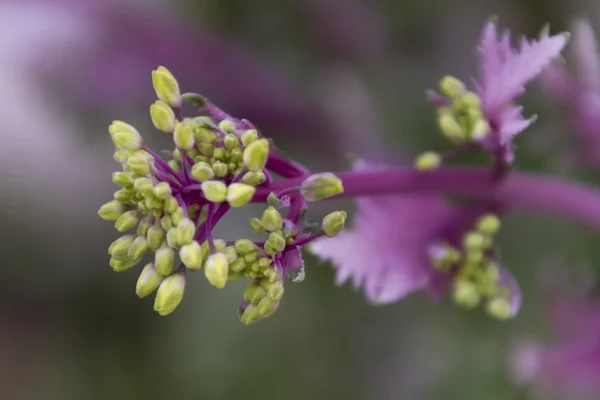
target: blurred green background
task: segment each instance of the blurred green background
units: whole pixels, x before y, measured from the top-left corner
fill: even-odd
[[[183,90],[204,93],[234,115],[256,121],[266,136],[273,136],[283,150],[314,170],[345,168],[347,152],[400,161],[423,149],[443,149],[445,145],[436,129],[433,109],[425,102],[424,89],[431,88],[447,73],[466,79],[475,73],[475,48],[482,25],[490,15],[499,15],[501,24],[520,34],[535,35],[547,21],[555,32],[567,29],[571,18],[584,16],[600,27],[600,6],[596,1],[570,0],[404,0],[254,0],[106,1],[0,0],[0,75],[3,82],[0,146],[0,215],[2,258],[0,285],[0,387],[2,399],[370,399],[425,399],[464,400],[529,399],[536,395],[511,380],[509,355],[522,338],[542,338],[549,331],[545,316],[548,286],[592,286],[600,257],[597,234],[562,220],[540,215],[509,215],[499,238],[505,264],[517,275],[524,292],[524,307],[514,322],[495,322],[479,311],[467,312],[446,301],[435,305],[422,293],[390,306],[373,307],[348,286],[335,288],[332,269],[307,255],[307,279],[300,285],[289,284],[282,305],[274,316],[251,327],[242,326],[235,315],[243,288],[234,284],[222,291],[212,288],[201,275],[191,275],[183,302],[173,315],[162,319],[152,309],[152,300],[139,301],[134,292],[136,270],[115,274],[108,265],[107,247],[118,235],[95,211],[113,195],[110,173],[115,170],[107,127],[114,118],[133,122],[155,146],[162,143],[159,132],[153,133],[146,109],[154,101],[149,71],[161,62],[183,81]],[[573,169],[566,154],[573,137],[560,112],[544,101],[537,87],[525,95],[526,114],[540,113],[539,121],[518,139],[518,166],[597,183],[597,173]],[[218,229],[223,238],[236,237],[251,213],[223,222]],[[315,218],[340,205],[328,202],[312,211]]]

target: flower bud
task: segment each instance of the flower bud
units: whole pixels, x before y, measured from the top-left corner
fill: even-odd
[[[259,234],[261,234],[265,233],[265,229],[263,227],[260,219],[255,217],[250,220],[250,226],[253,230],[255,232]]]
[[[173,227],[168,230],[167,231],[166,239],[168,246],[175,248],[179,247],[178,232],[177,234],[178,231],[176,227]]]
[[[175,115],[171,107],[161,100],[157,100],[155,103],[150,106],[150,113],[151,119],[155,127],[159,130],[168,133],[172,133],[175,126],[176,120]]]
[[[163,241],[165,236],[165,232],[160,226],[156,225],[152,225],[147,232],[147,239],[149,247],[152,251],[156,251],[159,248]]]
[[[131,187],[133,183],[133,181],[130,174],[125,172],[114,172],[112,175],[112,182],[117,185],[122,187],[125,188]]]
[[[121,164],[126,164],[131,154],[130,150],[123,148],[117,148],[114,153],[113,156],[113,160],[118,163]]]
[[[138,156],[132,156],[127,159],[126,164],[129,167],[130,171],[139,176],[143,176],[147,175],[150,171],[150,164],[148,160],[142,157]]]
[[[218,288],[224,288],[226,284],[228,275],[229,265],[227,258],[225,254],[220,252],[218,252],[209,256],[206,262],[205,269],[205,275],[208,281],[214,286]]]
[[[119,219],[126,211],[124,204],[118,201],[114,200],[105,204],[98,210],[98,214],[103,220],[110,221],[115,221]]]
[[[243,156],[243,161],[245,166],[251,171],[255,171],[262,170],[265,166],[267,162],[269,153],[269,141],[263,138],[255,141],[248,145],[244,151]]]
[[[149,250],[149,247],[145,236],[138,236],[133,242],[129,248],[127,256],[132,259],[141,259],[144,254]]]
[[[253,323],[258,321],[260,318],[259,312],[256,306],[251,304],[250,303],[243,311],[240,316],[240,322],[245,325],[249,325]]]
[[[149,229],[153,224],[152,220],[146,218],[142,220],[141,220],[138,226],[137,232],[137,236],[146,236]]]
[[[257,247],[251,240],[247,239],[239,239],[235,241],[235,249],[237,253],[243,256],[248,254],[256,250],[258,248]]]
[[[243,183],[254,186],[264,183],[266,181],[266,177],[263,171],[261,170],[259,171],[250,171],[244,174],[244,175],[241,180],[242,182]]]
[[[133,242],[136,236],[130,235],[125,235],[112,242],[108,249],[108,254],[116,258],[126,258],[129,248]]]
[[[318,173],[310,176],[301,183],[301,192],[305,200],[309,202],[319,201],[342,193],[344,190],[342,180],[332,173]]]
[[[148,296],[154,292],[159,286],[163,279],[163,277],[157,273],[156,269],[153,263],[148,263],[144,268],[141,273],[137,281],[136,286],[136,293],[138,297],[143,298]]]
[[[490,132],[490,128],[488,123],[485,119],[481,118],[480,118],[475,121],[473,128],[471,132],[471,137],[476,140],[479,140],[484,138],[488,136]]]
[[[455,302],[459,305],[466,308],[473,308],[477,306],[480,301],[480,296],[478,292],[475,284],[466,280],[460,279],[454,283],[452,294]]]
[[[479,218],[476,224],[477,230],[483,234],[487,236],[491,236],[495,234],[499,231],[501,223],[499,219],[496,215],[492,214],[486,214]]]
[[[155,256],[155,265],[157,273],[162,276],[168,276],[172,271],[174,266],[175,254],[174,250],[168,246],[162,246],[156,251]]]
[[[235,149],[239,147],[240,143],[240,142],[238,138],[236,134],[230,133],[224,139],[224,145],[229,149]]]
[[[168,182],[160,182],[153,188],[153,192],[154,196],[160,200],[166,200],[172,197],[172,190]]]
[[[156,296],[154,306],[154,310],[158,312],[161,316],[165,316],[173,312],[180,303],[183,297],[185,289],[186,279],[184,270],[168,276],[160,283]]]
[[[159,66],[156,70],[152,71],[152,78],[153,86],[158,98],[166,103],[171,107],[178,108],[181,106],[181,98],[179,86],[172,73],[163,66]]]
[[[454,77],[450,76],[444,76],[440,81],[440,90],[444,95],[449,97],[453,99],[457,99],[464,94],[466,90],[465,85],[461,81]]]
[[[134,182],[134,189],[138,192],[145,196],[149,195],[153,193],[154,186],[151,180],[145,177],[139,177],[141,178],[137,178]]]
[[[177,227],[177,240],[180,245],[185,245],[191,243],[193,239],[196,232],[196,228],[194,223],[189,218],[185,217],[178,222]]]
[[[202,183],[201,186],[202,191],[206,199],[214,203],[220,203],[226,200],[227,192],[227,187],[224,182],[218,181],[210,180]]]
[[[343,228],[347,217],[347,213],[343,211],[336,211],[331,213],[324,217],[322,223],[321,227],[326,236],[331,238],[337,235]]]
[[[267,297],[268,298],[263,298],[257,306],[258,312],[261,317],[261,318],[265,318],[271,315],[275,312],[279,305],[278,301],[271,300],[271,299]]]
[[[438,124],[442,133],[452,142],[459,143],[463,142],[466,138],[461,126],[455,118],[451,113],[444,112],[439,116],[438,120]]]
[[[187,119],[177,123],[173,135],[173,139],[176,146],[180,149],[187,151],[193,149],[195,142],[195,138],[191,126],[191,120]]]
[[[214,171],[208,163],[204,162],[199,162],[192,167],[191,172],[192,177],[198,181],[202,182],[210,180],[214,177]]]
[[[222,178],[226,176],[228,174],[229,170],[229,169],[228,165],[220,161],[217,161],[212,164],[212,168],[214,172],[215,176]]]
[[[229,269],[229,274],[234,273],[241,272],[246,266],[246,264],[244,258],[240,257],[239,258],[234,261],[234,262],[230,264]]]
[[[415,163],[416,168],[421,171],[427,171],[435,169],[439,167],[442,161],[441,156],[437,153],[432,151],[428,151],[419,155]]]
[[[497,319],[501,320],[505,320],[509,319],[514,316],[511,307],[509,300],[501,296],[497,296],[490,299],[486,304],[486,310],[489,315]]]
[[[178,226],[185,214],[185,212],[183,208],[181,207],[179,207],[172,213],[171,218],[172,222],[174,226]]]
[[[265,251],[270,254],[273,255],[279,252],[283,251],[287,243],[286,242],[284,237],[280,234],[276,232],[271,232],[268,239],[265,243]]]
[[[255,193],[256,189],[255,187],[242,183],[233,183],[228,186],[226,199],[231,207],[242,207],[251,201]]]
[[[135,211],[127,211],[115,222],[115,226],[116,230],[120,232],[124,232],[133,228],[138,224],[139,220],[139,212]]]
[[[112,125],[108,128],[111,135],[112,139],[114,143],[117,147],[122,147],[131,150],[135,150],[141,148],[143,142],[141,137],[137,130],[130,125],[120,121],[114,121]]]
[[[176,211],[179,206],[177,199],[171,196],[164,201],[164,210],[168,213],[172,213]]]
[[[251,129],[244,131],[242,135],[241,136],[241,141],[244,147],[248,147],[249,145],[257,140],[258,140],[258,132],[254,129]]]
[[[133,267],[139,263],[140,259],[121,259],[113,257],[110,258],[109,264],[113,270],[113,271],[118,272],[122,272],[132,268]]]
[[[235,124],[233,121],[229,120],[222,120],[218,125],[220,129],[227,133],[231,133],[235,132]]]
[[[282,229],[283,225],[282,215],[272,206],[269,206],[263,213],[261,218],[261,222],[262,228],[266,230],[271,232]]]
[[[475,251],[484,249],[485,240],[484,236],[480,232],[474,231],[470,231],[464,236],[463,241],[463,245],[466,250],[471,250]]]
[[[267,294],[270,299],[274,301],[279,301],[282,297],[284,293],[284,287],[282,283],[281,282],[277,282],[272,284],[271,284],[268,289],[268,294]]]
[[[181,247],[179,254],[180,258],[183,263],[188,269],[197,270],[201,268],[203,264],[204,259],[204,255],[201,247],[199,243],[195,240]]]

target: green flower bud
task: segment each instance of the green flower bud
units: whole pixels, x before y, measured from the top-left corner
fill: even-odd
[[[182,270],[163,279],[163,280],[159,286],[156,296],[154,306],[154,310],[158,312],[160,316],[165,316],[173,312],[180,303],[183,297],[185,289],[186,279],[184,270]]]
[[[231,274],[233,271],[234,273],[241,272],[246,266],[246,264],[244,258],[240,257],[230,264],[229,269]]]
[[[279,301],[282,297],[284,293],[284,287],[282,283],[281,282],[277,282],[269,286],[268,291],[268,296],[271,300],[275,301]]]
[[[175,144],[178,148],[186,151],[193,149],[195,143],[195,139],[194,134],[191,127],[191,120],[185,119],[182,121],[177,123],[174,130],[173,137]]]
[[[200,269],[203,265],[204,259],[204,255],[201,247],[199,243],[195,240],[181,247],[179,254],[181,260],[185,266],[189,269],[196,270]]]
[[[152,71],[152,81],[154,89],[158,98],[166,103],[171,107],[178,108],[181,106],[181,97],[178,83],[170,71],[160,65],[156,70]]]
[[[468,90],[460,99],[460,101],[466,109],[471,110],[481,110],[482,107],[481,100],[477,94],[473,92],[469,91]]]
[[[268,257],[261,257],[258,262],[261,269],[265,269],[270,267],[272,263],[272,260]]]
[[[154,196],[160,200],[166,200],[172,197],[172,190],[170,186],[167,182],[160,182],[153,188],[153,192]]]
[[[164,210],[168,213],[172,213],[176,211],[179,206],[178,202],[175,198],[171,196],[164,201]]]
[[[115,223],[116,230],[120,232],[124,232],[133,228],[138,224],[139,220],[139,212],[135,211],[128,211],[121,216]]]
[[[491,299],[486,303],[486,310],[488,314],[494,318],[501,320],[506,320],[511,318],[514,316],[512,312],[510,302],[506,298],[498,296]]]
[[[265,289],[264,290],[264,295],[266,295],[266,289],[261,287],[260,282],[261,281],[254,280],[249,283],[245,289],[243,294],[243,298],[246,303],[252,303],[252,299],[254,296],[255,291],[259,288]]]
[[[198,148],[201,154],[208,157],[212,156],[214,151],[214,147],[212,144],[206,143],[198,143]]]
[[[181,172],[181,168],[180,163],[175,160],[169,160],[167,163],[171,169],[172,169],[176,172]]]
[[[213,254],[209,256],[206,262],[205,269],[205,275],[208,281],[214,286],[218,288],[224,288],[227,282],[227,278],[229,270],[229,264],[226,255],[223,253],[219,252]]]
[[[172,213],[171,218],[172,221],[174,226],[178,226],[182,219],[184,218],[185,212],[182,207],[179,207]]]
[[[331,213],[324,217],[321,225],[322,229],[326,236],[332,238],[339,234],[343,228],[347,217],[347,213],[343,211],[336,211]]]
[[[133,242],[136,236],[130,235],[125,235],[112,242],[108,249],[108,254],[116,258],[126,258],[129,248]]]
[[[501,223],[499,219],[496,215],[492,214],[486,214],[479,218],[476,224],[477,230],[484,235],[489,236],[495,235],[499,231]]]
[[[167,232],[166,238],[167,242],[167,244],[171,247],[176,248],[180,246],[179,241],[178,235],[178,231],[176,227],[171,227]]]
[[[272,206],[269,206],[263,213],[261,219],[261,224],[264,229],[271,232],[282,229],[283,225],[282,215]]]
[[[485,238],[480,232],[474,231],[470,231],[464,236],[463,241],[463,245],[466,250],[482,250],[484,247]]]
[[[138,236],[133,242],[129,248],[127,255],[130,259],[141,259],[144,254],[149,251],[149,247],[145,236]]]
[[[115,184],[124,188],[128,188],[132,186],[133,182],[133,181],[129,173],[123,172],[114,172],[112,175],[112,182]]]
[[[133,131],[129,130],[118,130],[112,134],[112,138],[114,143],[117,147],[121,147],[125,148],[129,150],[136,150],[141,148],[143,144],[142,139],[138,132],[134,129]]]
[[[138,226],[137,232],[137,236],[146,236],[149,229],[153,224],[152,220],[150,219],[145,219],[141,220]]]
[[[343,193],[344,190],[342,181],[334,173],[318,173],[310,176],[301,183],[301,192],[305,200],[309,202],[313,202],[318,201]]]
[[[263,228],[261,220],[258,218],[255,217],[250,220],[250,226],[256,233],[261,234],[265,233],[265,229]]]
[[[125,203],[131,203],[132,198],[135,194],[136,193],[132,190],[126,189],[122,189],[116,192],[115,192],[113,196],[115,200]]]
[[[175,253],[174,249],[168,246],[163,245],[156,251],[155,256],[155,265],[157,273],[162,276],[167,276],[172,272],[174,265],[175,257]]]
[[[243,156],[243,161],[245,166],[251,171],[256,171],[260,170],[264,168],[267,162],[269,153],[269,141],[263,138],[255,141],[248,145],[244,151]]]
[[[479,303],[481,299],[477,289],[476,285],[468,281],[464,280],[457,280],[454,284],[452,293],[455,302],[459,305],[466,308],[472,308],[476,307]]]
[[[474,123],[473,128],[471,132],[471,137],[476,140],[479,140],[484,138],[488,136],[490,132],[490,128],[488,122],[482,118],[480,118]]]
[[[235,124],[233,121],[229,120],[222,120],[218,125],[220,129],[227,133],[231,133],[235,132]]]
[[[226,199],[231,207],[242,207],[251,201],[255,193],[256,189],[255,187],[242,183],[233,183],[228,186]]]
[[[251,304],[246,307],[246,308],[243,312],[240,317],[240,322],[245,325],[249,325],[253,323],[259,321],[260,317],[257,307]]]
[[[287,243],[286,242],[284,237],[280,234],[276,232],[271,232],[265,244],[265,251],[272,255],[282,251],[285,247]],[[274,251],[275,249],[275,253],[274,253],[267,251],[267,243]]]
[[[268,298],[263,298],[257,306],[258,311],[259,315],[263,318],[265,318],[271,315],[275,312],[279,305],[279,301],[274,301]]]
[[[258,132],[254,129],[250,129],[245,131],[244,132],[241,136],[241,140],[244,147],[247,147],[252,143],[258,140]]]
[[[444,95],[454,99],[458,98],[464,94],[466,90],[465,85],[461,81],[454,77],[450,76],[444,76],[440,81],[440,90]]]
[[[235,241],[235,249],[237,253],[243,256],[248,254],[256,250],[258,248],[257,247],[251,240],[247,239],[239,239]]]
[[[242,182],[243,183],[254,186],[264,183],[266,181],[266,177],[263,171],[250,171],[246,173],[245,173],[241,180]]]
[[[227,245],[227,244],[224,240],[220,239],[215,239],[213,243],[214,243],[214,246],[217,251],[222,252],[226,249]]]
[[[233,148],[232,148],[230,152],[230,160],[235,161],[233,162],[238,162],[242,161],[242,166],[243,164],[243,151],[241,148],[237,147]],[[238,142],[238,147],[239,145],[239,140]]]
[[[213,163],[212,168],[214,172],[215,176],[223,178],[224,177],[228,174],[229,170],[228,165],[220,161],[217,161]]]
[[[160,222],[161,226],[165,231],[169,231],[173,226],[173,222],[171,216],[172,215],[165,215],[161,218]]]
[[[238,259],[238,255],[236,251],[234,246],[227,246],[223,251],[223,252],[226,256],[229,264],[233,263],[234,262]]]
[[[147,178],[143,177],[139,177],[141,178],[137,178],[134,182],[134,189],[138,192],[146,196],[152,194],[153,192],[154,186],[151,180]]]
[[[441,157],[437,152],[428,151],[419,155],[415,163],[416,168],[421,171],[427,171],[435,169],[439,167],[442,161]]]
[[[113,156],[113,160],[118,163],[121,164],[126,164],[131,154],[130,150],[123,148],[117,148],[114,153]]]
[[[150,113],[151,119],[155,127],[159,130],[168,133],[172,133],[175,126],[176,120],[175,115],[171,107],[161,100],[157,100],[155,103],[150,106]]]
[[[156,251],[160,246],[162,244],[165,237],[165,232],[162,228],[157,225],[153,225],[148,229],[147,234],[147,239],[149,247],[152,251]]]
[[[224,145],[229,149],[234,149],[239,147],[240,143],[238,138],[235,134],[229,133],[224,139]]]
[[[222,161],[226,159],[226,153],[227,155],[226,149],[225,149],[221,147],[216,147],[213,152],[213,156],[216,160],[220,160]]]
[[[192,167],[191,172],[192,177],[198,181],[202,182],[210,180],[214,177],[214,172],[212,168],[208,163],[204,162],[199,162],[201,163],[197,163]]]
[[[476,250],[467,250],[465,256],[465,262],[469,264],[478,264],[482,262],[484,258],[483,246],[482,249]]]
[[[177,237],[179,245],[184,245],[188,244],[192,242],[196,232],[196,228],[194,223],[188,218],[186,217],[181,219],[177,225]],[[175,214],[172,215],[175,216]]]
[[[109,221],[115,221],[119,219],[126,211],[124,204],[118,201],[110,201],[102,206],[98,211],[98,215],[104,220]]]
[[[162,281],[163,277],[157,273],[156,269],[153,263],[148,263],[144,268],[141,273],[137,281],[136,286],[136,295],[141,298],[147,297],[151,294],[158,288]]]
[[[109,264],[113,270],[113,271],[118,272],[122,272],[132,268],[140,262],[140,259],[121,259],[113,257],[110,258]]]
[[[206,199],[214,203],[220,203],[226,200],[227,192],[227,186],[222,181],[216,181],[210,180],[202,183],[201,186],[202,191]]]
[[[438,119],[438,124],[441,131],[450,141],[457,143],[463,142],[466,138],[461,126],[452,114],[448,113],[442,113]]]

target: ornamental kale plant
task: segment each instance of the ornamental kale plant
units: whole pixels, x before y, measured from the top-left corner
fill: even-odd
[[[98,213],[105,220],[114,221],[118,232],[136,231],[116,239],[109,247],[110,265],[117,273],[132,268],[147,259],[136,284],[136,294],[143,298],[155,293],[154,308],[160,315],[172,314],[184,297],[186,280],[203,268],[206,279],[216,288],[224,288],[230,280],[247,279],[238,314],[242,323],[251,324],[272,315],[280,305],[287,281],[300,282],[306,277],[301,251],[304,247],[320,259],[330,261],[336,270],[338,284],[350,280],[354,286],[362,288],[368,300],[376,304],[394,302],[415,291],[426,289],[438,298],[448,291],[456,304],[467,309],[482,307],[494,318],[509,319],[518,313],[521,303],[520,289],[508,267],[503,264],[494,239],[501,226],[502,215],[517,209],[533,209],[559,215],[600,228],[600,191],[550,177],[512,170],[516,148],[512,140],[534,122],[535,117],[524,117],[522,108],[514,103],[525,87],[557,59],[569,39],[566,33],[551,35],[545,28],[537,40],[522,39],[519,47],[512,46],[509,34],[500,34],[495,20],[487,22],[478,46],[479,75],[469,86],[451,75],[441,78],[438,91],[430,91],[427,96],[435,108],[439,130],[453,147],[447,153],[423,152],[412,166],[390,166],[358,159],[351,170],[340,172],[312,172],[288,158],[249,121],[231,116],[201,95],[181,92],[175,77],[162,65],[152,72],[152,82],[158,98],[149,108],[153,126],[173,139],[174,148],[163,154],[150,149],[134,126],[115,120],[108,129],[116,148],[114,158],[123,168],[113,174],[113,182],[120,187],[112,200],[101,207]],[[249,221],[249,229],[265,238],[257,242],[242,236],[230,241],[213,236],[214,226],[231,210],[252,203],[264,203],[264,210]],[[309,204],[339,197],[356,197],[358,208],[351,228],[345,229],[347,213],[336,209],[318,222],[310,220]],[[477,167],[449,167],[455,156],[471,152],[489,154],[490,164]],[[184,116],[183,102],[194,104],[198,115]]]

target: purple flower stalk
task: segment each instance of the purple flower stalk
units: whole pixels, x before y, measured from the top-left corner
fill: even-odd
[[[308,244],[316,255],[335,264],[338,284],[350,280],[374,303],[392,303],[417,290],[428,289],[438,297],[448,289],[457,304],[470,309],[482,304],[491,316],[503,319],[515,316],[522,302],[518,285],[498,256],[494,242],[502,214],[519,208],[563,215],[600,229],[600,191],[548,177],[516,172],[508,174],[504,168],[512,158],[512,138],[532,122],[521,117],[521,109],[512,105],[512,99],[560,52],[566,40],[564,35],[550,36],[543,34],[539,42],[524,41],[519,53],[510,47],[507,35],[500,39],[493,23],[486,24],[481,43],[481,84],[476,85],[477,93],[467,91],[461,82],[451,77],[442,80],[442,95],[431,94],[438,107],[441,131],[456,144],[459,151],[483,149],[497,156],[491,168],[439,167],[446,158],[430,152],[418,157],[416,168],[376,166],[360,161],[353,171],[310,173],[306,168],[282,156],[275,146],[248,120],[234,118],[202,96],[191,93],[180,94],[179,84],[168,70],[162,66],[152,72],[152,80],[158,99],[149,109],[154,126],[171,137],[174,147],[165,158],[148,147],[135,127],[117,120],[108,129],[116,148],[114,158],[123,169],[113,174],[113,182],[122,188],[98,212],[103,219],[115,221],[115,228],[122,233],[137,227],[136,233],[123,236],[109,246],[110,264],[115,271],[128,270],[153,253],[153,258],[144,268],[136,285],[137,296],[144,297],[156,292],[154,308],[161,316],[172,313],[182,300],[188,273],[203,269],[207,280],[215,287],[224,288],[229,280],[249,279],[240,308],[240,319],[246,325],[268,317],[279,307],[287,278],[299,283],[306,277],[300,248]],[[267,204],[262,214],[248,221],[253,232],[266,238],[259,242],[245,237],[224,239],[213,237],[213,228],[230,209],[242,207],[251,202]],[[340,196],[357,197],[359,209],[352,229],[343,231],[347,216],[344,211],[333,211],[318,222],[309,220],[308,207],[310,203]],[[448,193],[462,196],[466,201],[451,205],[442,196]],[[199,112],[190,118],[183,113],[183,103],[192,103]]]

